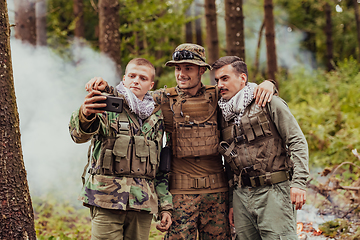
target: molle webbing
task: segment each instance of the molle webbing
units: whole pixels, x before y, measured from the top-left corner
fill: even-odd
[[[167,95],[170,100],[170,107],[173,114],[174,128],[172,136],[173,152],[174,156],[179,158],[184,157],[195,157],[213,155],[218,153],[217,150],[219,139],[219,132],[217,122],[217,100],[218,96],[217,93],[218,89],[213,86],[207,86],[204,94],[194,97],[182,97],[178,95],[175,88],[167,89]]]
[[[244,114],[241,119],[239,127],[235,123],[223,122],[222,124],[223,128],[222,133],[222,137],[224,141],[220,145],[219,150],[236,174],[245,174],[250,177],[264,175],[274,172],[290,170],[294,165],[288,155],[287,151],[274,123],[270,118],[270,114],[267,107],[263,108],[258,107],[253,101],[245,110]]]
[[[117,131],[111,128],[112,133],[108,135],[112,137],[102,137],[101,139],[102,145],[99,160],[99,168],[90,170],[90,174],[99,174],[113,176],[119,176],[136,177],[154,179],[156,173],[160,155],[158,149],[158,143],[154,141],[145,138],[145,136],[140,136],[141,132],[140,124],[137,121],[137,118],[129,111],[124,111],[117,117],[118,129]],[[134,136],[130,128],[137,128],[138,130],[136,135]],[[136,122],[130,123],[129,118]]]
[[[188,175],[184,174],[171,174],[170,179],[170,189],[190,190],[193,189],[215,189],[225,187],[227,186],[227,181],[226,181],[224,173],[217,173],[219,174],[214,174],[203,177],[192,177]]]

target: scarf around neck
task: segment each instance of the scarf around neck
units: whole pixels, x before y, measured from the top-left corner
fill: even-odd
[[[234,96],[229,100],[226,100],[221,97],[218,103],[225,121],[229,121],[234,118],[235,124],[239,125],[240,123],[241,117],[243,116],[245,108],[251,103],[254,97],[254,90],[257,85],[256,83],[247,83],[247,85]]]
[[[149,117],[152,113],[155,107],[155,103],[152,96],[147,92],[144,97],[143,100],[138,99],[134,93],[129,89],[125,87],[122,81],[116,86],[116,90],[125,97],[125,99],[131,111],[137,115],[141,120],[143,120]]]

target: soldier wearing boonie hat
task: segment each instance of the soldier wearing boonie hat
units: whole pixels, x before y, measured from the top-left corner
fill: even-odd
[[[211,70],[211,66],[210,65],[206,63],[205,50],[202,46],[196,44],[192,44],[186,43],[178,46],[175,50],[172,56],[172,60],[169,61],[165,63],[165,66],[169,66],[170,67],[175,65],[176,64],[187,63],[191,63],[196,65],[205,67]]]

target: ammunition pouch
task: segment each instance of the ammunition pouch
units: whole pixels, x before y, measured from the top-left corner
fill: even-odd
[[[119,134],[114,138],[106,138],[102,139],[102,146],[99,160],[100,162],[100,167],[96,170],[90,169],[90,174],[99,174],[113,176],[122,176],[146,178],[154,179],[155,177],[159,161],[157,142],[145,139],[143,136],[131,136]]]

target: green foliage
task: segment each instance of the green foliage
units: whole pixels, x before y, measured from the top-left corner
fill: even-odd
[[[90,239],[91,228],[89,212],[87,208],[75,209],[71,204],[67,203],[60,203],[53,199],[46,199],[32,198],[35,218],[35,228],[37,235],[38,239],[43,240],[47,239],[50,240],[55,240],[62,239],[66,240],[79,239]]]
[[[321,233],[325,236],[330,237],[335,237],[339,231],[343,233],[348,232],[349,224],[346,220],[342,219],[335,219],[337,220],[327,222],[318,227],[324,233]]]
[[[315,0],[304,0],[300,1],[294,0],[277,0],[273,3],[278,6],[282,6],[289,14],[288,25],[294,29],[302,30],[306,35],[302,47],[311,51],[315,54],[319,65],[325,65],[327,49],[326,48],[326,36],[324,30],[326,22],[325,11],[324,9],[325,3],[329,3],[331,7],[333,49],[334,61],[336,63],[343,61],[351,56],[356,58],[358,49],[357,34],[354,9],[352,3],[348,3],[345,1],[333,1],[323,0],[319,1]],[[343,10],[338,12],[337,13],[336,9],[337,4],[338,8]]]
[[[360,75],[359,73],[360,67],[354,59],[351,58],[339,63],[338,70],[327,73],[321,70],[311,71],[302,68],[290,75],[279,75],[280,89],[281,97],[286,100],[292,112],[297,119],[307,139],[310,152],[310,163],[319,166],[324,166],[338,164],[344,161],[349,161],[353,162],[356,158],[352,155],[351,150],[360,147],[360,106],[359,102],[360,96]]]

